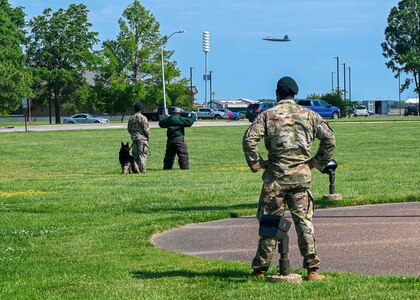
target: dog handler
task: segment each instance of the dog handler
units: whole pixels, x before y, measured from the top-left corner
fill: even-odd
[[[133,142],[132,149],[134,159],[138,166],[141,173],[146,172],[146,168],[148,151],[149,146],[148,142],[150,137],[149,123],[146,117],[142,113],[143,109],[143,105],[140,103],[136,103],[134,106],[135,114],[129,118],[127,129],[131,136]]]
[[[314,210],[313,199],[309,190],[312,178],[311,170],[314,166],[320,171],[331,160],[335,147],[335,138],[333,132],[326,121],[319,115],[311,110],[296,104],[293,99],[298,92],[298,87],[295,81],[290,77],[283,77],[277,82],[276,97],[279,104],[259,114],[255,120],[246,131],[243,140],[243,148],[248,166],[254,173],[265,168],[262,178],[263,182],[257,215],[258,219],[267,214],[278,215],[284,215],[286,203],[291,212],[298,238],[299,249],[303,258],[303,267],[308,271],[308,280],[322,280],[326,277],[318,273],[320,262],[316,249],[312,218]],[[260,237],[256,254],[252,262],[253,275],[259,278],[263,278],[270,265],[277,243],[275,239],[264,237]],[[268,154],[268,160],[263,160],[260,155],[258,145],[263,138]],[[311,158],[311,149],[315,137],[321,141],[316,155]]]

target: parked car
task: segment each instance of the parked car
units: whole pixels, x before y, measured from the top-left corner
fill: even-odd
[[[262,102],[250,104],[248,105],[245,116],[251,122],[253,122],[259,113],[260,113],[276,105],[278,103],[273,101],[274,102]]]
[[[316,112],[322,116],[322,117],[327,118],[338,119],[340,116],[340,109],[337,107],[333,106],[325,101],[323,100],[319,100],[307,99],[305,100],[298,100],[297,104],[300,105],[304,106]]]
[[[228,118],[223,111],[214,110],[210,108],[198,108],[197,113],[197,118],[200,119],[226,119]]]
[[[367,108],[365,108],[367,107],[363,105],[359,105],[355,107],[354,106],[354,110],[353,114],[355,117],[359,116],[363,116],[367,117],[369,116],[369,112]]]
[[[407,106],[404,110],[404,116],[407,116],[412,115],[416,116],[418,115],[417,110],[417,106],[413,105],[411,105]]]
[[[228,119],[232,119],[233,118],[233,114],[232,111],[231,111],[228,109],[219,109],[218,107],[217,111],[223,112],[226,116]]]
[[[78,113],[80,114],[75,114],[71,116],[64,118],[63,123],[66,124],[89,123],[110,123],[109,119],[95,116],[95,115],[90,114],[86,113]]]
[[[227,109],[217,109],[217,111],[219,111],[224,112],[228,119],[233,120],[239,120],[241,118],[241,114],[238,112],[232,112],[231,110]]]
[[[232,118],[233,120],[237,120],[241,119],[241,112],[232,112]]]

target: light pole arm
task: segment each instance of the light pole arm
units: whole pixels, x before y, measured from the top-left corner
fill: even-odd
[[[164,111],[164,115],[168,115],[166,100],[166,95],[165,78],[164,59],[164,45],[166,44],[170,37],[171,37],[175,34],[185,32],[182,30],[180,31],[178,31],[174,32],[167,37],[163,39],[163,40],[161,44],[161,56],[162,74],[162,79],[163,93]]]

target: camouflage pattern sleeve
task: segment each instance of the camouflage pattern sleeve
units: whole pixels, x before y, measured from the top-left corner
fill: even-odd
[[[150,131],[148,119],[144,116],[143,115],[142,121],[143,119],[143,124],[144,134],[147,139],[148,141],[150,137]]]
[[[133,129],[133,117],[130,117],[128,121],[127,129],[130,134],[132,133]]]
[[[249,127],[246,131],[243,138],[243,149],[247,163],[251,171],[254,173],[261,169],[260,162],[261,158],[258,147],[260,140],[264,137],[265,133],[265,114],[261,112],[257,117],[253,123]]]
[[[320,171],[325,167],[332,158],[336,146],[335,137],[333,131],[329,125],[326,121],[322,120],[318,125],[315,130],[315,136],[320,140],[320,144],[318,150],[316,154],[309,162],[311,164]]]

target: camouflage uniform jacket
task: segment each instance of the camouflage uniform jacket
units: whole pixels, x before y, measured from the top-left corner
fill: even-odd
[[[150,136],[149,123],[146,117],[139,112],[138,112],[129,118],[127,129],[130,134],[133,141],[138,140],[144,140],[148,141]]]
[[[292,100],[281,100],[278,105],[271,108],[259,114],[256,119],[250,126],[245,133],[243,140],[243,148],[248,165],[253,172],[257,172],[261,168],[266,168],[263,177],[263,182],[272,182],[275,180],[282,184],[289,184],[310,183],[312,179],[308,162],[320,170],[331,160],[335,147],[335,138],[332,130],[324,119],[319,115],[311,110],[298,105]],[[264,137],[265,146],[268,151],[268,161],[264,161],[260,155],[258,146],[259,142]],[[313,142],[315,138],[320,140],[319,148],[315,156],[311,158],[311,151]]]

